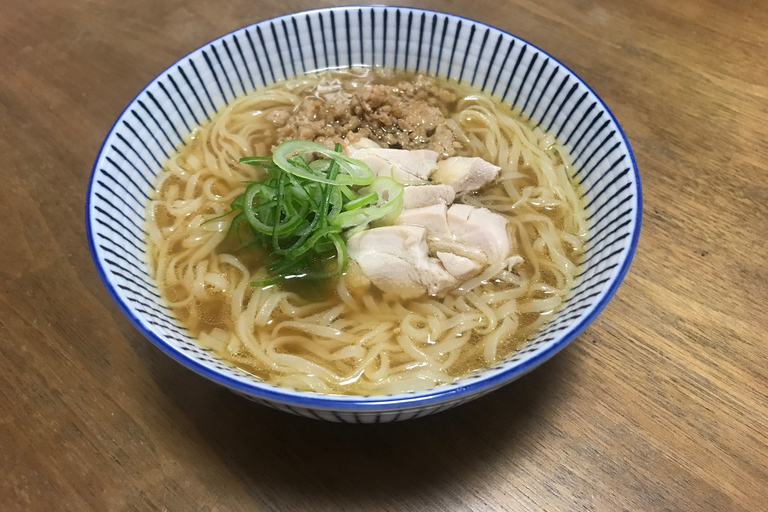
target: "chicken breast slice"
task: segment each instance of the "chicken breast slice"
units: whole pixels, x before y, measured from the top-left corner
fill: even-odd
[[[478,157],[451,157],[437,163],[437,170],[432,174],[432,178],[435,182],[452,186],[458,195],[477,190],[483,187],[497,178],[500,168]]]
[[[347,243],[348,256],[357,263],[362,271],[372,283],[383,291],[395,294],[405,299],[418,297],[426,293],[439,294],[458,285],[455,277],[445,270],[439,260],[429,257],[426,239],[426,228],[418,226],[388,226],[366,230],[351,237]]]
[[[479,273],[481,269],[481,265],[469,258],[457,255],[451,252],[436,251],[437,258],[441,261],[444,267],[448,272],[459,280],[464,280],[474,275]]]
[[[365,148],[372,148],[377,149],[382,147],[378,143],[368,138],[364,137],[360,137],[358,140],[350,144],[349,143],[348,152],[352,153],[357,150]]]
[[[449,208],[445,205],[440,204],[419,208],[403,210],[396,222],[397,225],[423,226],[427,231],[431,248],[436,251],[447,252],[485,264],[495,263],[508,257],[511,249],[510,239],[506,229],[507,220],[502,216],[485,209],[462,204],[454,204]]]
[[[437,238],[446,241],[453,241],[454,238],[448,225],[447,210],[447,206],[443,204],[438,204],[419,208],[407,209],[403,209],[396,221],[396,225],[403,225],[420,226],[426,228],[428,237],[433,239]]]
[[[452,204],[455,197],[455,192],[452,186],[448,185],[412,185],[404,188],[403,199],[403,206],[405,209],[418,208],[440,204],[448,205]]]
[[[507,221],[504,217],[485,208],[479,208],[461,204],[456,204],[447,209],[447,222],[454,239],[465,245],[479,248],[486,256],[488,263],[495,263],[508,257],[511,249],[510,238],[506,228]]]
[[[384,176],[391,177],[400,183],[406,185],[425,184],[433,171],[437,168],[437,153],[430,150],[403,150],[378,147],[375,142],[368,139],[361,139],[346,148],[346,153],[350,156],[366,163],[372,170],[376,176]]]

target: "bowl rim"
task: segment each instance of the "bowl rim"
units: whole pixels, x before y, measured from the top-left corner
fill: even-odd
[[[240,394],[289,406],[331,411],[336,410],[342,411],[375,412],[419,408],[453,401],[490,391],[527,373],[548,360],[570,343],[597,317],[617,291],[627,272],[635,254],[641,229],[643,208],[642,189],[636,158],[625,133],[612,111],[588,83],[553,55],[528,41],[505,30],[480,21],[447,12],[408,6],[374,4],[325,7],[293,12],[254,22],[228,32],[192,50],[169,65],[148,82],[126,105],[113,122],[99,148],[92,166],[86,193],[85,210],[86,233],[90,254],[100,279],[114,302],[139,332],[163,352],[192,371]],[[605,111],[615,125],[629,156],[636,186],[634,226],[630,243],[619,270],[602,299],[584,316],[561,333],[559,341],[504,370],[484,377],[483,372],[477,373],[477,378],[453,385],[443,385],[409,394],[360,396],[304,392],[265,383],[242,382],[206,366],[193,357],[173,348],[162,337],[147,329],[119,295],[100,262],[93,237],[90,212],[93,183],[107,142],[112,136],[118,123],[129,109],[144,92],[173,67],[193,54],[239,31],[264,23],[302,14],[361,9],[378,9],[399,9],[428,14],[442,15],[473,23],[511,37],[539,51],[579,80]]]

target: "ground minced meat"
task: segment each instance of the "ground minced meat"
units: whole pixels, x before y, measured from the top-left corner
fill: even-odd
[[[279,142],[289,139],[313,140],[330,147],[337,142],[349,142],[364,137],[377,141],[383,147],[399,149],[430,149],[445,157],[454,156],[460,147],[451,130],[445,123],[447,111],[458,101],[453,93],[442,88],[432,78],[419,75],[413,81],[400,81],[396,85],[368,84],[356,91],[347,92],[339,79],[325,79],[318,87],[314,95],[308,96],[291,112],[280,110],[270,112],[269,117],[276,124]]]

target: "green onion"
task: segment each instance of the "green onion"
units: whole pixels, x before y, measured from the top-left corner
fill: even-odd
[[[272,157],[248,157],[240,159],[241,163],[262,167],[266,172],[266,179],[258,182],[249,182],[244,193],[231,202],[230,207],[237,215],[233,218],[227,237],[236,232],[241,248],[257,244],[269,252],[264,264],[269,276],[250,284],[261,287],[270,286],[288,279],[322,280],[337,277],[344,271],[348,260],[345,240],[374,222],[392,222],[401,211],[403,187],[390,178],[382,177],[376,178],[366,163],[344,156],[338,143],[333,151],[313,142],[293,140],[284,142],[277,146]],[[242,236],[243,227],[250,231],[250,239],[243,241]]]
[[[373,192],[349,201],[344,204],[344,210],[348,211],[350,210],[354,210],[377,200],[378,196],[376,192]]]

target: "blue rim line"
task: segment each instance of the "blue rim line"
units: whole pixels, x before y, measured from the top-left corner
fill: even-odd
[[[642,219],[642,190],[637,162],[626,135],[612,112],[596,92],[577,74],[549,53],[521,38],[499,28],[455,14],[411,7],[371,5],[312,9],[288,14],[260,21],[229,32],[199,47],[176,60],[139,91],[118,116],[108,132],[98,151],[88,184],[85,207],[86,232],[90,253],[98,274],[106,289],[121,311],[142,334],[161,350],[179,363],[219,384],[238,392],[283,404],[329,410],[362,411],[376,411],[412,408],[452,401],[494,388],[523,375],[544,362],[561,350],[587,327],[605,307],[620,285],[628,270],[637,247]],[[630,157],[637,189],[635,225],[630,245],[622,265],[602,299],[577,324],[561,335],[562,339],[517,365],[490,376],[461,385],[439,387],[409,395],[363,397],[338,395],[319,395],[258,383],[245,383],[211,369],[192,358],[175,349],[153,332],[147,329],[126,305],[107,276],[99,260],[93,238],[90,214],[90,205],[95,174],[106,144],[120,119],[142,94],[173,67],[191,55],[234,33],[265,23],[304,14],[333,11],[372,10],[378,8],[395,9],[448,16],[471,22],[507,35],[541,52],[572,74],[596,99],[608,114],[616,126]]]

